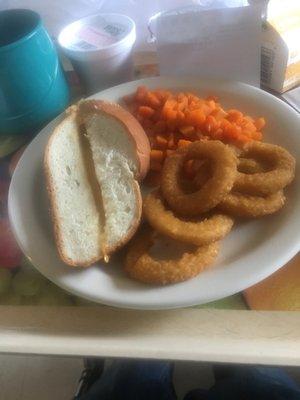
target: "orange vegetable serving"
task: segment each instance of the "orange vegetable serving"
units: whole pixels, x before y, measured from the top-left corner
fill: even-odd
[[[144,86],[139,86],[135,93],[124,98],[130,112],[138,119],[148,135],[152,149],[150,169],[154,171],[160,171],[166,157],[178,148],[186,146],[192,142],[199,140],[219,140],[240,147],[253,140],[258,141],[262,139],[262,131],[266,123],[263,117],[255,119],[245,114],[241,110],[235,109],[224,110],[216,96],[212,95],[202,98],[193,93],[187,92],[173,92],[163,89],[150,90]]]

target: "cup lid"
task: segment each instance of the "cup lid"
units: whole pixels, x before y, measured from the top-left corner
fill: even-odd
[[[98,14],[87,17],[74,22],[63,29],[59,35],[58,40],[61,47],[69,52],[96,52],[107,53],[107,55],[112,55],[119,52],[124,48],[131,46],[134,42],[136,37],[134,21],[125,15],[110,13],[108,14]]]

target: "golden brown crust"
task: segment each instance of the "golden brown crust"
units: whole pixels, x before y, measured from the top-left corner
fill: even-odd
[[[232,192],[228,194],[224,200],[217,206],[218,209],[235,217],[248,218],[256,218],[272,214],[280,210],[284,206],[285,202],[285,198],[284,194],[282,190],[264,197],[259,196],[255,196],[244,194]]]
[[[77,267],[87,267],[101,259],[101,257],[96,257],[86,262],[79,261],[75,261],[71,259],[64,253],[62,233],[60,227],[58,211],[56,205],[57,203],[55,194],[52,176],[49,164],[49,154],[52,143],[56,135],[60,133],[61,125],[65,123],[67,119],[71,119],[75,118],[74,110],[69,109],[67,117],[57,126],[50,137],[46,146],[43,163],[46,180],[46,187],[48,195],[50,202],[50,212],[53,225],[55,242],[59,255],[63,262],[70,266]]]
[[[139,169],[138,174],[136,177],[140,182],[146,175],[149,169],[150,161],[150,144],[147,136],[144,130],[138,121],[127,110],[123,109],[120,105],[99,100],[86,100],[79,103],[79,107],[83,120],[90,114],[94,114],[98,112],[103,112],[119,120],[125,127],[129,138],[134,144],[136,148],[137,159],[139,163]]]
[[[182,215],[189,216],[195,216],[213,209],[231,190],[235,180],[237,172],[237,158],[230,147],[219,141],[195,141],[187,146],[176,151],[166,159],[162,169],[161,184],[162,195],[172,210]],[[192,193],[185,193],[178,183],[180,174],[185,162],[191,159],[208,159],[210,163],[214,166],[212,175],[202,186]]]
[[[143,208],[145,217],[152,228],[164,235],[168,236],[175,240],[200,246],[206,245],[213,242],[218,241],[226,236],[230,231],[233,225],[234,221],[232,217],[219,213],[214,213],[201,220],[193,221],[188,221],[177,216],[169,209],[165,205],[159,191],[154,191],[147,195],[145,199]]]
[[[127,253],[124,267],[129,276],[139,281],[146,283],[163,285],[180,282],[190,279],[196,276],[205,269],[209,267],[215,260],[218,254],[219,246],[219,242],[215,242],[204,246],[194,248],[193,250],[184,252],[180,258],[175,260],[160,260],[155,258],[150,255],[149,251],[154,243],[156,233],[150,227],[144,227],[130,244]]]
[[[235,181],[233,189],[235,191],[245,193],[256,196],[266,196],[273,194],[282,189],[293,181],[295,174],[295,159],[287,150],[279,146],[268,143],[264,143],[253,141],[246,145],[242,153],[242,157],[248,158],[252,158],[259,163],[263,162],[270,167],[265,172],[264,170],[248,174],[239,172]]]

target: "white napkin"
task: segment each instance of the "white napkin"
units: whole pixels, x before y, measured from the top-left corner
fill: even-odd
[[[238,7],[229,7],[223,1],[213,2],[214,6],[224,3],[227,8],[209,9],[204,10],[198,7],[161,14],[156,21],[156,32],[158,56],[161,75],[190,75],[208,78],[236,80],[259,86],[260,82],[260,53],[261,17],[261,7],[257,5]]]

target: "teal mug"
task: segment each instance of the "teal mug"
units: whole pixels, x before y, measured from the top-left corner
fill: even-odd
[[[0,12],[0,141],[5,137],[31,135],[66,108],[69,101],[69,91],[58,57],[55,47],[43,25],[40,16],[31,10],[21,9],[13,9]]]

